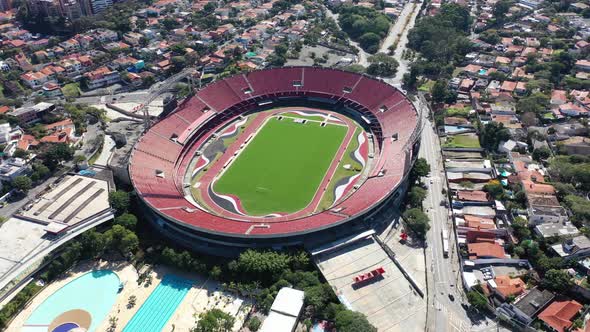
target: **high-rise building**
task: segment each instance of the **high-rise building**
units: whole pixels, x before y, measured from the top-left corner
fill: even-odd
[[[112,0],[90,0],[91,2],[92,12],[95,14],[97,14],[103,11],[107,8],[111,6],[112,6],[113,2]]]
[[[81,5],[79,1],[77,0],[67,0],[63,2],[64,16],[68,17],[68,19],[72,21],[80,19],[83,15]]]
[[[11,0],[0,0],[0,11],[7,11],[13,8],[13,1]]]

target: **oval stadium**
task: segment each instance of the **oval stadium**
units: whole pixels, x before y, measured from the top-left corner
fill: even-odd
[[[153,223],[162,233],[187,246],[223,255],[229,252],[249,247],[277,247],[318,244],[343,237],[366,226],[365,221],[402,193],[405,180],[417,153],[419,116],[411,101],[395,88],[377,79],[341,70],[313,67],[285,67],[244,73],[213,82],[186,99],[173,111],[151,126],[138,141],[132,152],[129,165],[130,178]]]

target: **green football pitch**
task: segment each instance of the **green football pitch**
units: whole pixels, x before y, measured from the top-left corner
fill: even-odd
[[[290,213],[298,211],[304,208],[310,203],[333,160],[347,132],[347,127],[339,125],[328,125],[322,128],[318,122],[309,122],[305,124],[297,123],[289,119],[279,120],[273,117],[263,126],[248,145],[214,185],[214,190],[219,194],[232,194],[238,197],[247,213],[251,215],[265,215],[273,213]]]

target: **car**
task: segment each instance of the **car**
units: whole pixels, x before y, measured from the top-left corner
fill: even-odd
[[[456,300],[455,299],[454,295],[450,294],[448,294],[449,299],[452,301]]]

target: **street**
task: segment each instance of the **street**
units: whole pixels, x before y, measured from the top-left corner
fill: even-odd
[[[431,168],[430,175],[422,180],[427,186],[427,196],[422,206],[431,220],[431,228],[427,235],[426,259],[429,293],[428,307],[429,311],[429,325],[432,329],[436,326],[436,331],[469,331],[471,325],[465,311],[461,306],[463,300],[461,280],[458,258],[453,232],[452,222],[449,216],[449,209],[440,203],[447,199],[442,191],[446,186],[445,174],[441,156],[439,140],[428,117],[429,112],[423,99],[418,97],[418,104],[422,109],[424,127],[422,131],[420,152],[419,157],[427,160]],[[449,232],[449,253],[446,259],[443,254],[442,233],[443,229]],[[454,297],[454,301],[450,299],[450,295]]]

